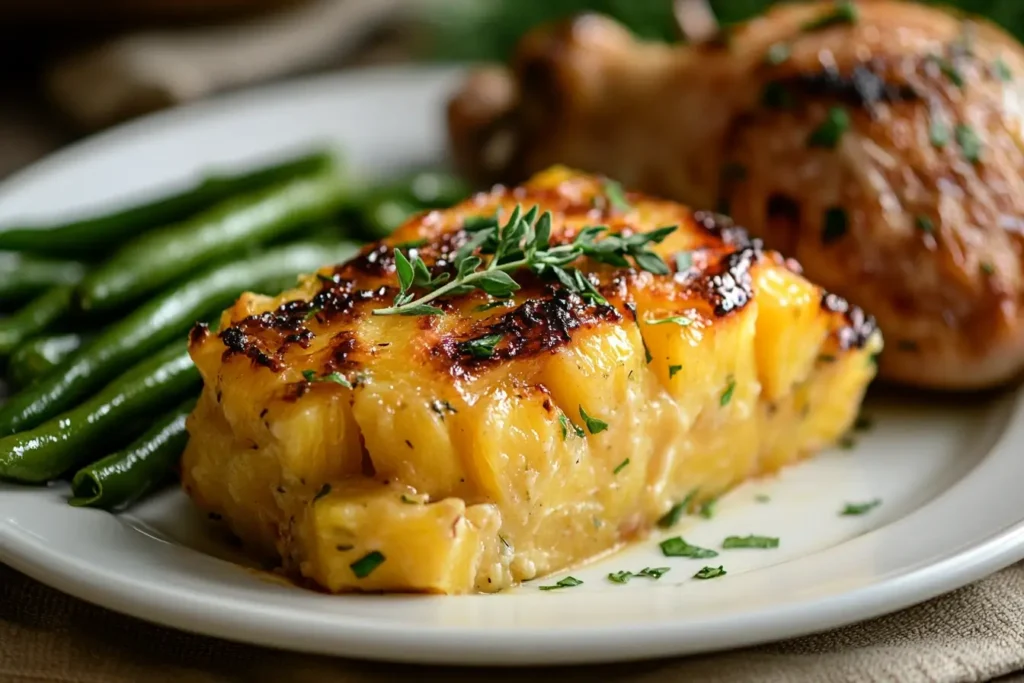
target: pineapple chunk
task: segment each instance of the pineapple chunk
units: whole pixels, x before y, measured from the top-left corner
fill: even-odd
[[[331,591],[494,591],[593,559],[647,533],[664,513],[693,492],[695,502],[715,497],[747,478],[773,472],[832,443],[850,427],[873,372],[882,340],[869,317],[800,277],[798,269],[721,218],[629,192],[629,208],[611,205],[602,180],[556,167],[517,189],[496,188],[448,211],[423,214],[352,261],[303,279],[298,287],[275,298],[245,295],[223,315],[218,335],[200,326],[192,333],[191,354],[204,379],[204,392],[188,424],[191,437],[182,465],[183,485],[199,506],[222,515],[237,535],[291,571]],[[444,316],[373,316],[372,310],[389,304],[395,293],[394,246],[411,241],[427,265],[442,270],[466,237],[465,218],[510,212],[515,205],[552,211],[552,242],[569,242],[585,224],[607,225],[612,233],[679,226],[656,250],[673,269],[663,276],[581,261],[573,265],[592,276],[609,305],[598,305],[525,272],[516,274],[523,287],[506,303],[477,292],[448,298]],[[492,355],[467,352],[465,342],[494,334],[500,339]]]

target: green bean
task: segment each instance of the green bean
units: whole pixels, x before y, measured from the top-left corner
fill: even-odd
[[[77,285],[85,274],[85,266],[77,261],[64,260],[24,254],[15,254],[0,254],[0,303],[9,304],[20,304],[55,286],[68,285]]]
[[[101,332],[95,339],[63,362],[44,378],[14,396],[0,408],[0,436],[31,428],[68,409],[126,366],[143,358],[185,332],[196,320],[218,308],[228,306],[241,292],[288,278],[293,284],[296,275],[327,264],[345,261],[358,250],[358,245],[348,242],[329,247],[321,243],[300,243],[271,250],[244,260],[210,268],[193,279],[167,291]]]
[[[31,339],[19,346],[9,358],[8,367],[8,378],[13,386],[22,388],[27,386],[44,376],[62,361],[80,348],[84,339],[82,335],[72,333]]]
[[[465,199],[471,192],[470,186],[459,176],[443,171],[421,171],[410,176],[400,182],[399,188],[406,188],[410,199],[426,208],[446,208]]]
[[[432,208],[446,208],[466,198],[470,192],[469,186],[457,176],[441,171],[423,171],[406,177],[398,181],[385,184],[364,186],[352,203],[360,216],[364,234],[369,239],[375,240],[386,237],[415,213]]]
[[[155,410],[162,410],[195,390],[201,383],[200,375],[189,357],[186,341],[179,341],[132,367],[81,405],[27,431],[0,438],[0,477],[26,483],[44,483],[89,462],[96,450],[124,433],[125,427]]]
[[[152,427],[125,449],[114,453],[78,471],[74,476],[71,484],[73,496],[69,501],[71,505],[79,507],[95,507],[109,510],[125,508],[163,485],[173,478],[175,468],[187,443],[186,419],[196,404],[196,399],[191,397],[172,411],[163,416]]]
[[[74,288],[70,286],[59,286],[50,289],[10,316],[0,320],[0,358],[10,354],[25,340],[45,330],[69,311]]]
[[[117,307],[144,296],[212,261],[237,255],[239,251],[296,231],[303,226],[330,217],[341,207],[345,193],[340,177],[335,172],[327,172],[317,175],[296,178],[250,194],[239,196],[212,207],[182,223],[166,226],[145,234],[127,244],[85,278],[78,291],[80,306],[86,310],[102,310]]]
[[[0,229],[0,249],[19,251],[38,251],[50,254],[77,256],[84,254],[105,254],[116,246],[146,230],[182,220],[225,199],[297,176],[321,171],[331,165],[331,156],[324,151],[285,160],[240,174],[219,174],[209,176],[195,185],[171,195],[149,200],[108,214],[94,216],[68,223],[30,226],[6,226]]]
[[[387,237],[409,218],[423,208],[416,204],[400,198],[380,197],[367,200],[361,207],[364,238],[374,241]]]

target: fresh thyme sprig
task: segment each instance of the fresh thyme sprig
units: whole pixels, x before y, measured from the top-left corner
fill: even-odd
[[[444,296],[454,296],[478,289],[497,298],[508,298],[521,287],[510,274],[522,269],[556,280],[569,290],[596,304],[607,304],[592,282],[580,271],[568,265],[582,256],[618,267],[630,267],[630,258],[637,268],[665,276],[670,272],[663,260],[648,247],[661,242],[678,226],[661,227],[647,233],[636,233],[626,236],[611,233],[598,241],[597,237],[609,229],[605,226],[583,227],[570,244],[550,245],[552,217],[549,211],[538,216],[539,210],[536,206],[525,212],[517,205],[505,225],[500,225],[499,217],[471,219],[463,226],[469,237],[452,258],[454,273],[444,272],[434,275],[418,255],[411,259],[399,249],[394,250],[399,289],[392,306],[373,310],[374,315],[436,315],[444,311],[430,303]],[[427,291],[417,298],[412,290],[417,288]]]

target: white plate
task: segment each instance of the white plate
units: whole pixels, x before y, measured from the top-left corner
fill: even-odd
[[[0,560],[70,594],[135,616],[184,629],[272,646],[360,657],[425,662],[512,664],[594,662],[690,653],[744,645],[826,629],[889,612],[955,588],[1024,557],[1024,419],[1024,401],[1019,394],[941,401],[914,395],[874,396],[866,410],[877,422],[852,450],[826,454],[772,479],[747,484],[722,500],[715,519],[688,518],[678,531],[693,543],[716,547],[726,534],[780,535],[779,550],[731,550],[710,561],[660,557],[655,538],[600,563],[571,573],[586,583],[576,588],[542,593],[535,584],[491,596],[327,596],[295,588],[229,562],[235,553],[177,491],[168,491],[121,517],[66,506],[64,488],[32,489],[0,484]],[[444,158],[443,105],[460,78],[455,70],[397,69],[318,78],[232,96],[142,120],[80,144],[33,167],[0,186],[0,220],[29,216],[48,218],[142,191],[182,182],[210,164],[234,164],[323,140],[341,145],[354,166],[377,173]],[[637,579],[625,586],[604,579],[609,571],[671,566],[661,581]],[[843,503],[882,499],[882,505],[861,518],[838,516]],[[705,564],[724,565],[729,575],[706,582],[689,578]]]

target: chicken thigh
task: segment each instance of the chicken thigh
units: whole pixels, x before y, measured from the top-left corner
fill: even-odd
[[[556,162],[616,178],[627,185],[702,207],[723,210],[769,245],[801,261],[809,278],[872,312],[889,341],[880,363],[883,378],[925,388],[974,389],[1005,383],[1024,369],[1024,100],[1021,88],[1024,57],[1020,43],[990,24],[926,6],[889,0],[850,3],[818,2],[784,5],[707,43],[681,46],[639,42],[613,20],[591,15],[536,30],[523,38],[510,68],[486,68],[473,73],[449,106],[450,137],[457,164],[480,182],[514,182]]]

